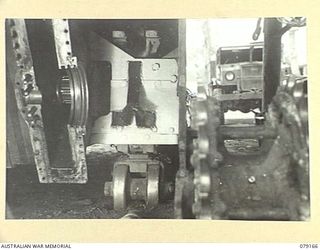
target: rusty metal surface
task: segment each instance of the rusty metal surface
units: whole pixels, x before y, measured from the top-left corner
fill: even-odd
[[[310,219],[309,180],[308,147],[307,114],[307,83],[306,79],[297,79],[293,77],[287,84],[279,87],[266,116],[264,125],[248,126],[227,126],[219,124],[219,101],[213,97],[202,94],[193,102],[192,121],[192,128],[198,130],[198,135],[194,142],[191,163],[195,170],[187,174],[188,178],[185,182],[179,182],[179,196],[175,197],[175,204],[182,206],[188,204],[195,218],[202,219],[235,219],[258,220],[306,220]],[[245,138],[256,138],[262,140],[262,147],[253,153],[225,150],[228,144],[223,143],[226,138],[238,139]],[[181,190],[192,187],[193,181],[194,199],[190,205],[190,199]],[[187,209],[179,207],[176,214],[176,218],[189,218],[182,211]]]
[[[252,139],[250,138],[257,139],[270,138],[274,138],[278,135],[276,130],[271,128],[264,125],[250,125],[246,126],[242,125],[241,126],[233,125],[220,125],[218,129],[219,136],[223,137],[225,139]]]
[[[227,101],[240,100],[257,99],[261,99],[262,97],[262,93],[260,92],[247,92],[245,93],[226,94],[222,94],[215,97],[220,101]]]
[[[187,148],[186,144],[187,140],[187,133],[186,114],[187,110],[186,105],[187,98],[186,79],[186,20],[179,20],[179,32],[178,43],[179,41],[178,50],[178,74],[179,78],[177,87],[177,91],[179,99],[179,130],[178,134],[179,134],[178,138],[179,158],[179,170],[183,171],[187,167],[186,152]]]
[[[272,104],[274,104],[269,108],[274,112],[276,109],[276,114],[273,113],[272,120],[274,125],[278,126],[279,134],[281,142],[285,147],[286,151],[290,153],[290,158],[294,164],[294,171],[297,176],[298,186],[300,194],[300,212],[304,218],[308,218],[310,215],[309,205],[310,199],[309,172],[309,145],[308,122],[307,91],[307,78],[298,78],[293,76],[288,80],[286,85],[280,86]],[[290,138],[287,141],[286,138]]]
[[[72,68],[77,67],[77,58],[72,55],[72,49],[71,44],[70,31],[69,24],[67,19],[52,19],[52,24],[54,36],[56,52],[58,61],[58,65],[60,69],[67,68]]]
[[[6,73],[7,73],[6,80],[6,143],[6,159],[7,167],[14,167],[24,163],[30,164],[34,163],[33,151],[29,134],[28,126],[18,110],[15,94],[13,87],[12,79],[14,79],[14,77],[8,69],[7,66]]]
[[[45,133],[45,125],[42,111],[43,107],[42,94],[36,82],[32,56],[29,44],[29,39],[24,19],[10,19],[7,23],[7,54],[8,70],[14,72],[8,75],[16,75],[15,79],[11,79],[15,92],[18,108],[22,115],[28,126],[36,166],[40,183],[85,183],[87,180],[87,173],[85,157],[85,152],[84,137],[86,130],[84,126],[68,126],[65,124],[67,132],[67,136],[64,143],[69,143],[71,150],[71,156],[65,155],[69,152],[60,152],[59,149],[51,148],[57,154],[55,158],[57,161],[53,162],[54,160],[50,158],[50,152],[47,144],[48,140]],[[72,162],[65,160],[70,157]],[[14,55],[17,59],[12,59]]]
[[[7,54],[8,70],[15,73],[9,75],[15,75],[15,79],[11,79],[15,93],[18,109],[22,116],[28,126],[31,142],[34,154],[34,159],[37,168],[39,180],[42,183],[48,183],[52,181],[49,166],[49,161],[45,136],[43,129],[43,123],[41,111],[41,106],[36,100],[36,103],[32,103],[33,100],[27,97],[34,92],[38,93],[39,89],[36,83],[31,53],[25,23],[23,19],[9,19],[6,23]]]
[[[216,176],[218,175],[217,170],[219,164],[222,160],[222,156],[218,149],[217,132],[218,132],[220,108],[219,103],[215,98],[207,96],[202,88],[198,90],[201,91],[197,100],[194,100],[192,107],[192,117],[191,128],[198,130],[198,138],[194,140],[193,153],[191,157],[191,163],[194,168],[194,182],[195,188],[194,202],[192,206],[193,213],[197,219],[212,219],[211,204],[212,197],[211,194],[211,188],[216,186]],[[217,205],[220,202],[218,197],[216,197],[215,201]]]

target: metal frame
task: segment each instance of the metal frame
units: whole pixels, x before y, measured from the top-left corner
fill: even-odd
[[[38,94],[39,90],[35,78],[32,59],[25,23],[23,19],[9,19],[6,23],[7,59],[9,75],[13,78],[12,81],[18,108],[19,111],[28,126],[31,143],[34,154],[34,159],[38,174],[39,181],[42,183],[47,183],[52,182],[52,178],[49,166],[50,165],[48,155],[45,135],[43,128],[43,123],[41,111],[41,104],[37,99],[35,103],[28,97],[34,93]]]
[[[41,94],[36,83],[30,47],[25,22],[23,19],[11,19],[6,22],[7,28],[7,32],[6,36],[7,42],[7,58],[9,74],[13,78],[11,80],[14,86],[15,94],[19,111],[28,126],[36,166],[40,183],[87,183],[87,171],[85,158],[84,137],[86,130],[84,126],[74,126],[66,125],[68,130],[70,147],[71,147],[73,166],[68,166],[64,168],[52,167],[50,161],[48,154],[48,148],[44,131],[44,124],[41,112],[41,102],[42,104]]]
[[[142,82],[147,96],[157,107],[157,113],[156,128],[152,129],[146,128],[138,128],[134,123],[129,126],[119,128],[111,126],[112,112],[105,116],[99,117],[96,121],[91,134],[91,144],[98,144],[100,143],[105,144],[178,144],[179,122],[178,113],[179,115],[179,98],[183,98],[176,94],[179,83],[178,76],[178,65],[175,59],[162,58],[154,59],[134,58],[107,40],[91,32],[90,37],[91,55],[91,59],[97,61],[107,61],[111,63],[112,67],[111,94],[111,111],[118,111],[123,109],[126,105],[128,82],[128,61],[142,61]],[[154,68],[153,65],[159,65],[159,68]]]
[[[52,19],[52,24],[55,42],[56,54],[57,54],[58,64],[60,69],[67,68],[72,68],[77,67],[77,58],[73,56],[72,55],[72,50],[69,24],[67,19]]]

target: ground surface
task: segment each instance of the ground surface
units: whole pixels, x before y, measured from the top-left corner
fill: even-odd
[[[169,219],[174,217],[173,201],[171,200],[161,204],[155,209],[147,209],[141,204],[133,204],[125,211],[113,211],[112,198],[104,198],[103,189],[104,183],[112,168],[115,157],[106,156],[101,152],[97,152],[88,156],[89,181],[86,185],[74,184],[39,184],[35,166],[20,166],[11,169],[7,169],[7,190],[6,194],[7,202],[7,218],[16,219],[108,219],[115,219],[120,218],[129,212],[134,212],[141,218]],[[226,145],[231,152],[245,153],[257,151],[257,142],[250,140],[245,142],[233,141],[227,141]],[[169,149],[170,153],[173,150]]]
[[[154,209],[147,209],[141,204],[132,204],[126,211],[114,211],[112,198],[105,197],[103,193],[104,182],[113,165],[114,157],[98,157],[95,155],[88,158],[89,179],[88,183],[84,185],[80,184],[39,184],[35,166],[22,165],[12,169],[7,169],[7,190],[6,194],[7,202],[7,218],[20,219],[97,219],[107,219],[105,218],[115,219],[120,218],[126,214],[133,212],[141,218],[159,218],[164,219],[173,217],[173,201],[169,201]]]

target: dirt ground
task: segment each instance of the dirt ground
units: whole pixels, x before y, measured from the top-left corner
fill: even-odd
[[[163,203],[159,207],[152,209],[146,209],[144,205],[140,203],[133,203],[126,211],[114,211],[112,198],[104,196],[103,191],[104,183],[113,165],[115,157],[95,157],[98,155],[94,155],[88,158],[88,170],[89,180],[87,184],[40,184],[37,175],[36,170],[34,165],[22,165],[11,169],[7,169],[7,179],[6,183],[7,189],[6,194],[7,206],[6,217],[12,219],[116,219],[120,218],[126,214],[134,212],[141,218],[152,218],[167,219],[173,217],[173,200]]]
[[[87,184],[39,184],[35,166],[31,165],[23,165],[7,170],[6,192],[7,208],[6,214],[8,219],[118,219],[128,213],[133,212],[143,219],[151,218],[158,219],[168,219],[173,218],[174,214],[173,205],[173,200],[162,202],[157,208],[151,209],[146,209],[144,205],[139,203],[133,204],[125,211],[113,211],[112,198],[104,197],[103,190],[104,183],[112,168],[115,157],[106,156],[98,152],[87,156],[89,180]],[[257,149],[257,143],[253,141],[248,141],[244,143],[235,141],[231,142],[225,142],[231,152],[237,152],[241,153],[252,152]],[[177,164],[175,160],[172,164]],[[173,150],[169,149],[170,153]]]

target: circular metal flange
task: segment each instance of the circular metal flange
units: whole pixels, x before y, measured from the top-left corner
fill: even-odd
[[[198,138],[195,140],[193,152],[190,159],[194,169],[193,184],[194,192],[192,208],[192,212],[195,217],[199,219],[212,219],[212,208],[211,204],[212,196],[212,176],[217,174],[217,163],[223,159],[218,149],[218,137],[217,130],[221,120],[218,119],[221,109],[218,100],[214,97],[207,97],[203,96],[202,98],[196,98],[193,102],[192,109],[193,119],[192,128],[198,131]]]
[[[87,81],[85,70],[83,66],[80,64],[75,68],[71,68],[63,69],[61,80],[57,87],[57,93],[58,99],[62,104],[70,106],[68,123],[71,125],[85,126],[88,117],[89,99]]]
[[[129,172],[129,167],[130,166],[122,164],[124,165],[116,165],[113,170],[113,202],[114,210],[121,210],[126,208],[127,204],[127,197],[129,186],[129,181],[130,177]]]
[[[149,208],[157,206],[159,202],[159,192],[160,172],[160,165],[154,164],[150,164],[149,166],[148,164],[147,175],[147,198],[146,203]]]

